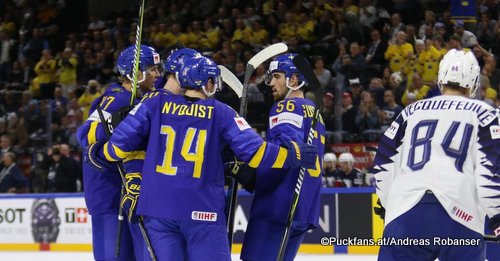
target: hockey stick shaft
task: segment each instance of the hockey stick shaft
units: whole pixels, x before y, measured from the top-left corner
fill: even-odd
[[[259,52],[251,58],[248,62],[246,66],[244,77],[243,87],[241,97],[240,109],[239,114],[242,117],[246,117],[247,111],[247,95],[249,82],[252,75],[255,69],[261,64],[265,61],[279,54],[286,52],[288,49],[287,45],[281,43],[277,43],[267,47]],[[228,233],[229,247],[231,251],[233,239],[234,224],[234,220],[237,202],[237,195],[238,185],[235,179],[233,177],[229,186],[228,193],[226,200],[228,206],[227,211],[227,223]]]
[[[312,144],[313,142],[316,126],[321,117],[320,112],[321,105],[322,101],[319,96],[320,91],[320,85],[312,69],[306,59],[302,55],[297,55],[293,60],[294,64],[301,73],[306,79],[310,86],[313,90],[315,92],[316,102],[315,112],[307,138],[307,144]],[[284,257],[290,234],[294,218],[299,200],[301,190],[303,185],[306,168],[300,168],[299,175],[295,187],[291,205],[287,216],[287,220],[284,232],[281,239],[277,260],[282,261]]]
[[[497,236],[491,235],[483,235],[483,239],[487,242],[498,243],[500,243],[500,238],[495,237]]]
[[[118,215],[118,226],[116,243],[115,252],[115,256],[118,257],[120,252],[121,242],[121,233],[124,220],[123,211],[123,207],[121,203],[120,205]],[[153,251],[152,246],[144,226],[143,222],[141,218],[138,219],[138,224],[142,235],[149,253],[152,260],[157,261]],[[125,193],[125,189],[126,181],[125,176],[126,172],[122,161],[118,161],[117,166],[121,179],[122,183],[121,188],[120,203]],[[97,105],[97,111],[107,137],[110,138],[112,134],[107,123],[101,108],[100,105]]]
[[[140,52],[142,33],[143,22],[144,10],[145,0],[141,0],[141,5],[139,11],[139,21],[137,22],[136,33],[136,37],[134,55],[134,61],[132,73],[133,74],[132,93],[130,103],[130,105],[134,105],[134,102],[137,95],[138,75],[140,60]]]

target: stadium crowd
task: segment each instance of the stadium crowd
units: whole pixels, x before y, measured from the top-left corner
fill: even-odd
[[[146,5],[142,41],[155,47],[164,58],[174,47],[183,46],[198,50],[233,71],[242,82],[246,63],[259,50],[272,43],[285,42],[291,51],[302,54],[309,58],[324,91],[322,113],[329,136],[328,143],[376,142],[404,106],[417,100],[440,94],[436,82],[439,62],[449,48],[467,49],[474,53],[481,66],[481,86],[476,97],[498,107],[500,101],[499,92],[500,74],[496,60],[500,52],[500,33],[499,4],[492,0],[477,0],[475,5],[466,8],[472,11],[464,14],[457,13],[455,3],[459,5],[469,1],[360,0],[244,1],[235,0],[185,1],[147,0]],[[104,16],[86,12],[86,18],[78,22],[69,18],[68,10],[74,7],[74,1],[5,0],[0,7],[0,131],[1,143],[0,192],[67,192],[80,190],[81,171],[70,175],[62,170],[77,165],[80,150],[75,137],[76,128],[86,120],[91,103],[111,83],[117,79],[115,63],[118,53],[136,40],[136,5],[122,11],[115,10]],[[248,121],[260,131],[265,130],[267,113],[273,102],[270,88],[264,84],[265,68],[264,64],[257,68],[248,88]],[[239,109],[239,99],[229,88],[225,88],[215,97],[235,108]],[[343,184],[325,180],[325,186],[371,185],[367,177],[359,177]],[[27,159],[20,163],[18,156]]]

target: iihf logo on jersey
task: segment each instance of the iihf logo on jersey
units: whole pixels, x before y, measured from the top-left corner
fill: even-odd
[[[471,215],[460,209],[455,206],[452,210],[452,213],[459,218],[467,222],[469,222],[475,218]]]
[[[217,221],[217,213],[213,212],[206,212],[196,211],[192,211],[192,220],[206,221],[210,221],[213,222]]]

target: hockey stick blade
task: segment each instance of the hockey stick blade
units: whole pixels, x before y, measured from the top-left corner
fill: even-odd
[[[310,64],[305,57],[301,55],[298,55],[293,58],[293,63],[305,78],[308,83],[308,85],[311,90],[315,95],[315,104],[318,105],[322,102],[322,93],[321,85]]]
[[[222,65],[218,65],[219,70],[220,68],[222,80],[238,95],[238,99],[242,97],[243,85],[235,75],[228,69],[224,66]]]
[[[277,43],[267,47],[259,52],[250,59],[247,64],[252,66],[255,68],[267,60],[277,55],[285,52],[288,50],[288,46],[286,44],[282,43]]]
[[[247,63],[245,73],[243,86],[247,86],[252,75],[254,70],[261,64],[267,60],[277,55],[285,52],[288,50],[288,46],[283,43],[277,43],[267,47],[260,51],[251,58]],[[240,109],[240,115],[244,114]],[[243,91],[245,92],[246,87]],[[246,95],[242,95],[243,97]]]

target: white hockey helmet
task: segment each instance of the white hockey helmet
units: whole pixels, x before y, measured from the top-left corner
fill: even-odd
[[[354,158],[352,154],[348,152],[344,152],[346,153],[341,153],[338,158],[338,162],[341,163],[347,163],[351,166],[352,166],[354,162]]]
[[[333,153],[325,153],[324,156],[323,161],[326,162],[333,162],[335,164],[337,162],[337,158],[335,154]]]
[[[474,97],[479,84],[480,68],[474,54],[470,51],[451,49],[446,54],[441,61],[439,66],[438,83],[440,89],[442,92],[443,85],[451,85],[469,89],[469,97]]]

